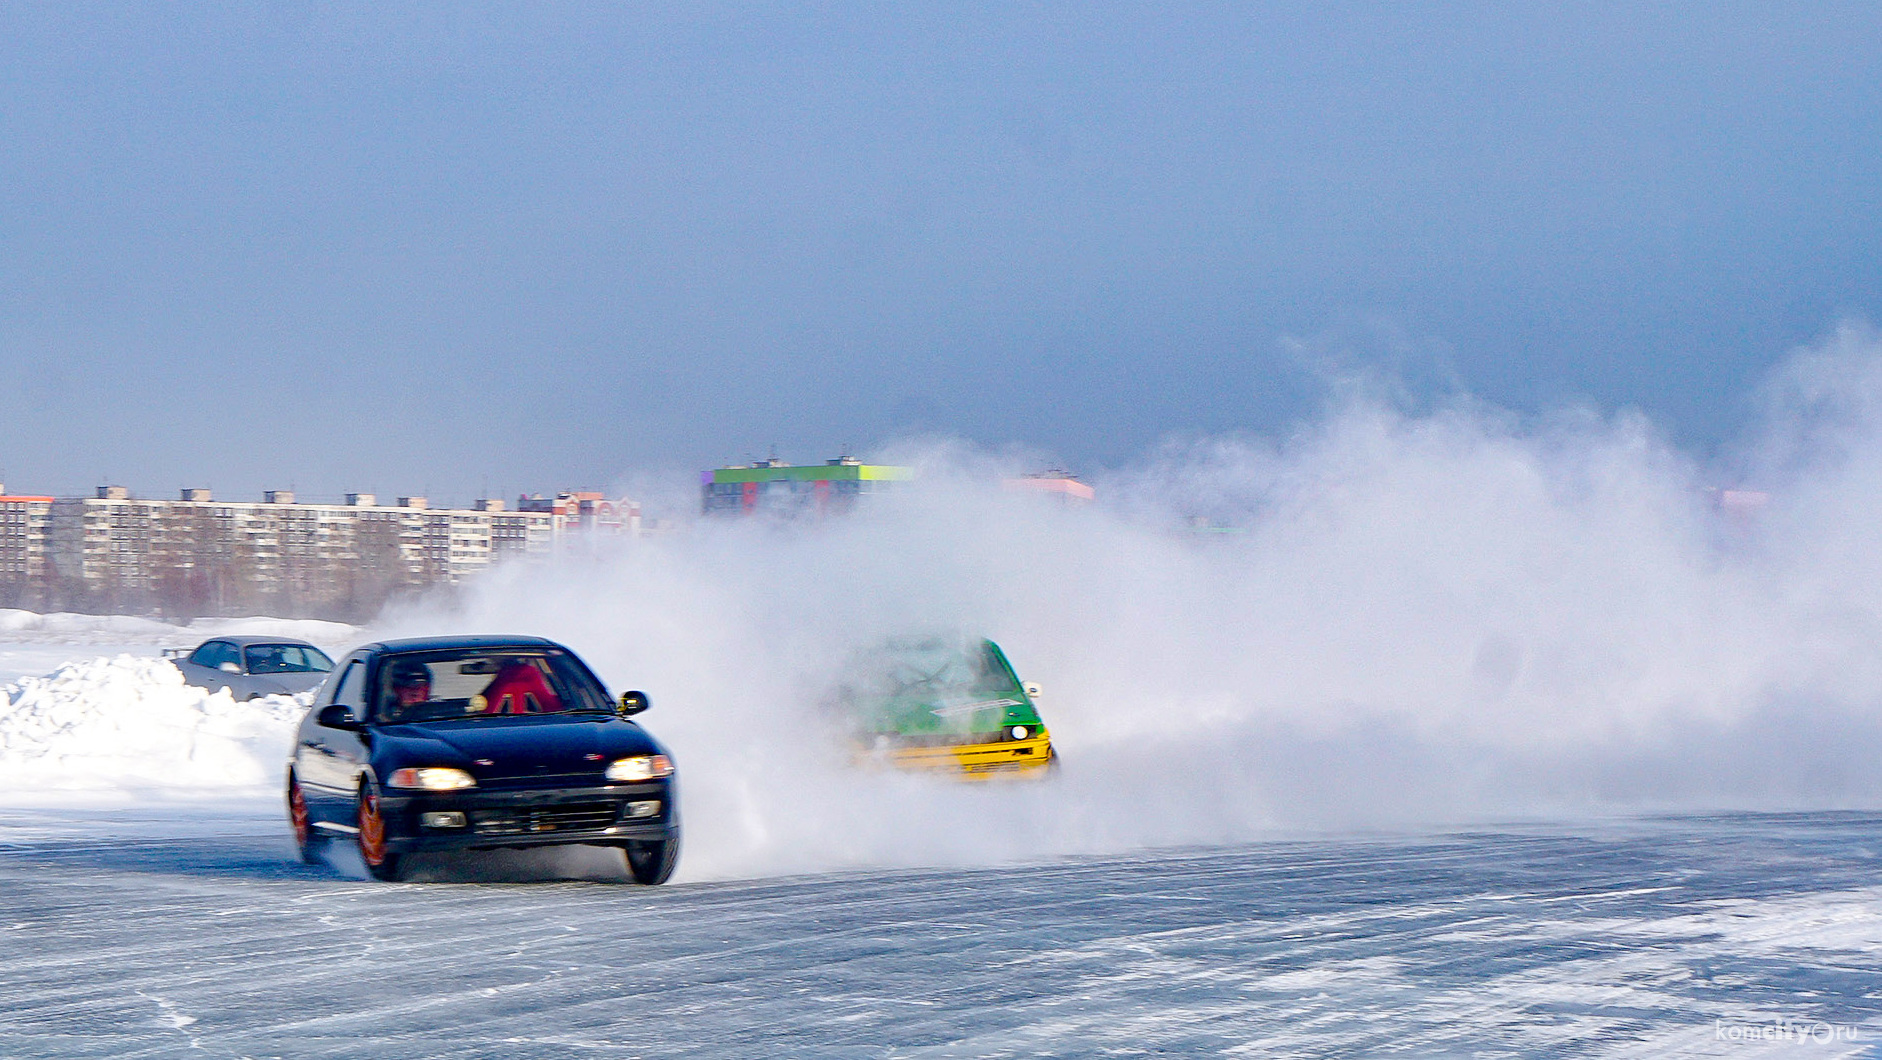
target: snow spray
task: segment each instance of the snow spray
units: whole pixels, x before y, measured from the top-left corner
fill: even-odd
[[[894,864],[963,864],[1243,839],[1279,830],[1418,825],[1545,815],[1878,805],[1882,738],[1882,345],[1855,326],[1789,360],[1762,394],[1768,416],[1758,439],[1708,464],[1676,450],[1639,414],[1567,413],[1530,421],[1465,400],[1420,415],[1356,398],[1286,438],[1213,437],[1172,443],[1134,466],[1093,478],[1099,502],[1070,507],[1000,490],[999,479],[1031,468],[960,444],[908,446],[880,456],[917,467],[920,485],[847,517],[796,523],[702,520],[687,533],[635,540],[587,559],[499,568],[448,604],[389,617],[382,632],[511,632],[550,635],[580,651],[614,687],[648,690],[655,706],[645,720],[681,761],[690,877]],[[945,627],[992,637],[1033,683],[1065,766],[1051,784],[981,785],[855,769],[819,712],[819,694],[848,653],[901,632]],[[1751,484],[1771,498],[1759,508],[1722,502],[1717,487]]]

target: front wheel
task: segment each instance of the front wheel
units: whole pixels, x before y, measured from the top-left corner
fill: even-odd
[[[370,875],[375,879],[383,881],[395,881],[401,878],[403,855],[387,850],[385,820],[381,811],[379,796],[369,782],[361,788],[358,803],[358,821],[357,842],[360,855]]]
[[[680,848],[680,837],[676,832],[665,840],[630,840],[624,846],[624,856],[628,870],[636,883],[644,885],[657,885],[667,882],[676,867]]]

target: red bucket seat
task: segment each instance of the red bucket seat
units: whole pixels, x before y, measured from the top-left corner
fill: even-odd
[[[488,705],[487,712],[498,714],[516,714],[557,712],[564,709],[560,699],[548,685],[541,671],[531,664],[523,662],[506,663],[482,694]]]

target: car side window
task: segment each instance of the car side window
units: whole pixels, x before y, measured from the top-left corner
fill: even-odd
[[[363,714],[363,709],[365,682],[365,664],[360,661],[354,661],[348,665],[340,678],[332,699],[332,703],[352,707],[357,715]]]
[[[200,646],[190,657],[188,662],[214,670],[224,661],[238,661],[233,645],[226,642],[210,641]]]
[[[261,644],[248,646],[244,651],[249,674],[301,673],[314,672],[321,668],[314,666],[307,653],[301,646],[289,644]]]

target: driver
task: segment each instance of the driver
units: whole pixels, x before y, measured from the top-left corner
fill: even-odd
[[[408,708],[427,702],[430,698],[431,675],[428,667],[419,661],[394,661],[391,671],[390,683],[396,701],[394,713],[402,713]]]

